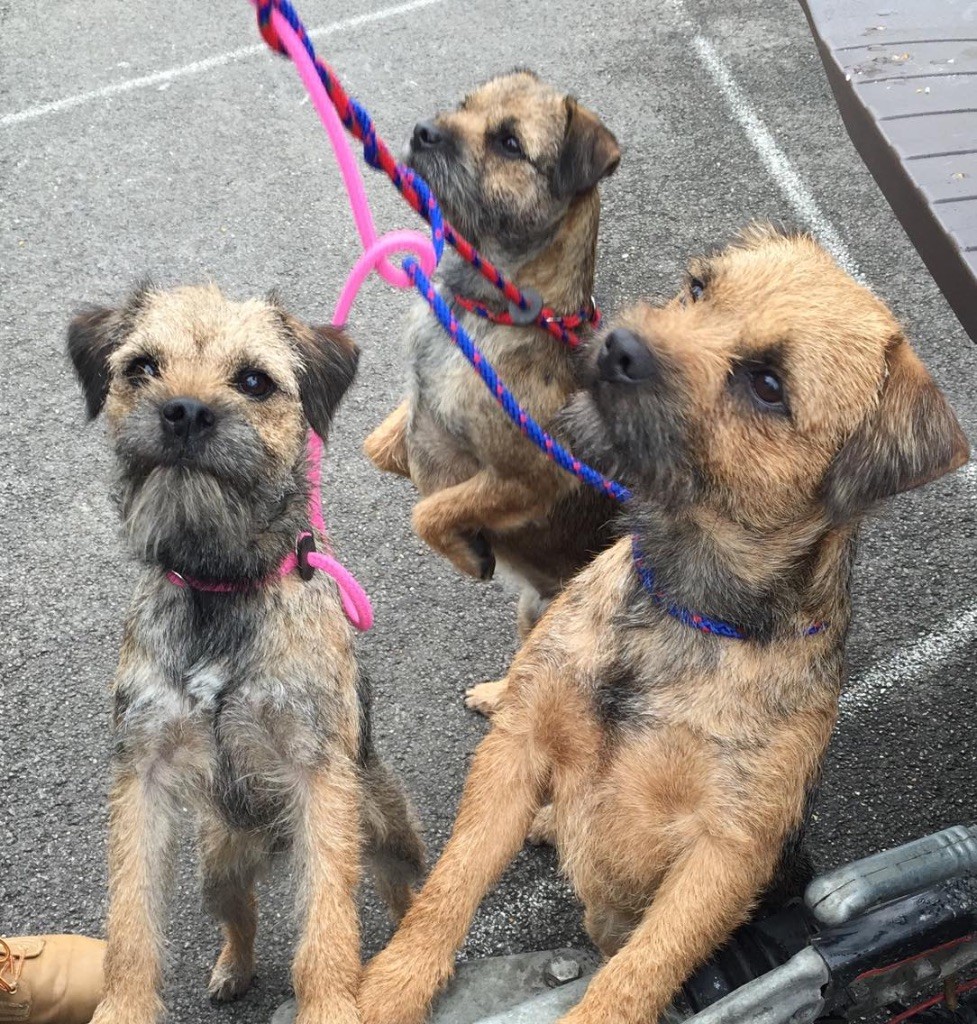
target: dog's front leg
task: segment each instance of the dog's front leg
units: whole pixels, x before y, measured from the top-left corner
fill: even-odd
[[[407,448],[407,431],[409,416],[409,401],[405,399],[382,423],[369,434],[364,443],[364,451],[376,467],[382,471],[410,477],[410,472]]]
[[[419,1024],[426,1018],[431,1001],[449,979],[454,967],[454,954],[463,941],[479,903],[521,847],[540,802],[545,770],[542,756],[522,730],[509,730],[502,722],[477,748],[451,838],[442,856],[388,947],[368,965],[359,999],[363,1024]]]
[[[353,766],[345,756],[338,753],[322,769],[300,784],[298,791],[296,849],[298,864],[300,912],[304,912],[304,927],[293,965],[293,979],[298,1008],[296,1024],[358,1024],[356,1000],[360,974],[360,955],[358,918],[355,895],[359,874],[360,839],[359,830],[360,810],[359,783]]]
[[[748,915],[757,895],[772,875],[774,864],[765,850],[747,843],[701,838],[669,870],[653,901],[625,945],[612,957],[591,982],[582,1001],[558,1024],[647,1024],[658,1020],[683,982]]]
[[[418,503],[413,512],[413,529],[428,545],[446,557],[461,571],[478,579],[491,579],[495,566],[494,555],[482,534],[483,530],[502,531],[518,528],[546,514],[549,491],[517,478],[504,478],[490,470],[483,470],[462,483],[432,494]]]
[[[175,801],[161,779],[169,769],[154,763],[139,770],[125,767],[117,777],[111,795],[109,838],[109,875],[110,897],[105,964],[105,992],[93,1018],[93,1024],[153,1024],[164,1011],[159,992],[162,973],[162,918],[173,855]]]

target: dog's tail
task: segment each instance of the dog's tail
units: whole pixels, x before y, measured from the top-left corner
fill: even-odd
[[[425,865],[425,851],[413,812],[403,787],[390,769],[371,751],[361,769],[363,773],[363,822],[367,856],[371,863],[379,892],[387,904],[394,922],[398,923],[409,907],[413,897],[413,890],[423,876]]]

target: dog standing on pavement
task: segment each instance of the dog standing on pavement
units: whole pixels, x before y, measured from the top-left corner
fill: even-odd
[[[110,899],[104,994],[94,1024],[151,1024],[159,1018],[164,904],[179,819],[186,805],[197,811],[205,901],[223,927],[225,942],[211,977],[210,994],[217,1000],[235,999],[251,984],[256,923],[253,884],[273,852],[291,846],[296,856],[304,928],[293,966],[299,1024],[354,1024],[361,962],[356,902],[361,830],[391,910],[399,918],[409,905],[411,884],[422,870],[423,852],[405,796],[371,746],[367,687],[356,666],[351,634],[334,583],[320,572],[307,579],[277,571],[303,531],[309,531],[306,438],[309,425],[322,436],[355,374],[358,350],[340,331],[305,326],[272,301],[230,302],[213,286],[163,292],[141,287],[121,310],[99,308],[76,316],[69,331],[69,350],[93,418],[104,408],[118,463],[118,501],[129,546],[144,568],[128,615],[114,687],[115,743],[109,846]]]
[[[409,476],[422,496],[413,513],[413,526],[421,538],[463,572],[487,580],[499,562],[522,583],[519,628],[524,636],[562,585],[613,538],[609,525],[617,510],[608,499],[587,490],[521,437],[422,301],[418,303],[408,330],[410,357],[410,396],[366,439],[365,452],[380,469]],[[591,313],[600,203],[597,184],[616,169],[621,155],[615,137],[593,113],[524,70],[493,79],[472,93],[453,111],[415,126],[407,163],[429,183],[449,220],[509,278],[540,293],[545,306],[561,314]],[[554,418],[579,385],[580,357],[537,325],[515,326],[483,318],[455,299],[483,304],[492,313],[503,312],[499,292],[454,252],[447,253],[436,278],[436,286],[453,306],[456,317],[522,403],[545,429],[554,429]]]
[[[956,418],[883,303],[841,271],[813,240],[755,227],[718,256],[696,262],[679,296],[660,308],[641,304],[623,316],[593,355],[592,381],[569,408],[566,421],[581,453],[631,486],[634,496],[624,513],[631,534],[598,556],[553,602],[512,663],[492,730],[476,752],[450,842],[387,949],[368,965],[360,998],[363,1024],[419,1024],[448,976],[477,906],[535,826],[554,843],[585,908],[587,930],[608,961],[562,1024],[654,1024],[688,975],[743,921],[774,878],[783,852],[800,826],[837,714],[850,612],[849,586],[858,522],[881,499],[935,479],[965,463],[969,449]]]

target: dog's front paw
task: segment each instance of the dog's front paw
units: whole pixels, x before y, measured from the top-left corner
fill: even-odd
[[[432,972],[416,958],[398,953],[388,948],[372,960],[365,970],[359,996],[359,1009],[362,1024],[422,1024],[427,1018],[431,1001],[450,976],[450,967]]]
[[[139,998],[129,1001],[122,1001],[110,998],[103,999],[96,1009],[94,1015],[91,1019],[91,1024],[157,1024],[163,1013],[162,1003],[154,995],[149,998]]]
[[[361,1020],[355,1004],[348,1004],[338,1005],[334,1003],[330,1003],[325,1006],[312,1007],[308,1006],[299,1008],[293,1024],[360,1024]]]
[[[498,708],[500,702],[507,688],[507,681],[503,679],[479,684],[467,690],[465,697],[465,705],[470,709],[478,712],[490,718]]]
[[[208,987],[209,996],[213,1001],[222,1003],[235,1000],[247,991],[253,981],[253,965],[250,961],[246,963],[238,961],[226,945],[220,955],[213,969]]]

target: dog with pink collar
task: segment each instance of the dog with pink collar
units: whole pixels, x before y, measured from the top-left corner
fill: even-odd
[[[303,929],[293,966],[300,1021],[355,1022],[360,955],[356,901],[361,835],[394,918],[404,914],[423,864],[423,849],[405,793],[371,745],[368,688],[354,657],[352,627],[367,628],[372,612],[358,583],[330,554],[319,502],[318,457],[334,413],[355,375],[359,351],[338,328],[306,326],[272,300],[229,301],[215,286],[164,291],[142,286],[118,309],[98,308],[78,314],[69,328],[69,351],[93,419],[104,411],[118,470],[116,497],[128,546],[142,568],[126,623],[114,686],[115,747],[110,829],[110,902],[104,996],[94,1016],[95,1024],[152,1024],[161,1016],[162,926],[168,875],[184,807],[194,808],[206,901],[226,937],[209,985],[215,1000],[235,999],[252,981],[256,919],[253,886],[273,852],[289,847],[297,860]]]

